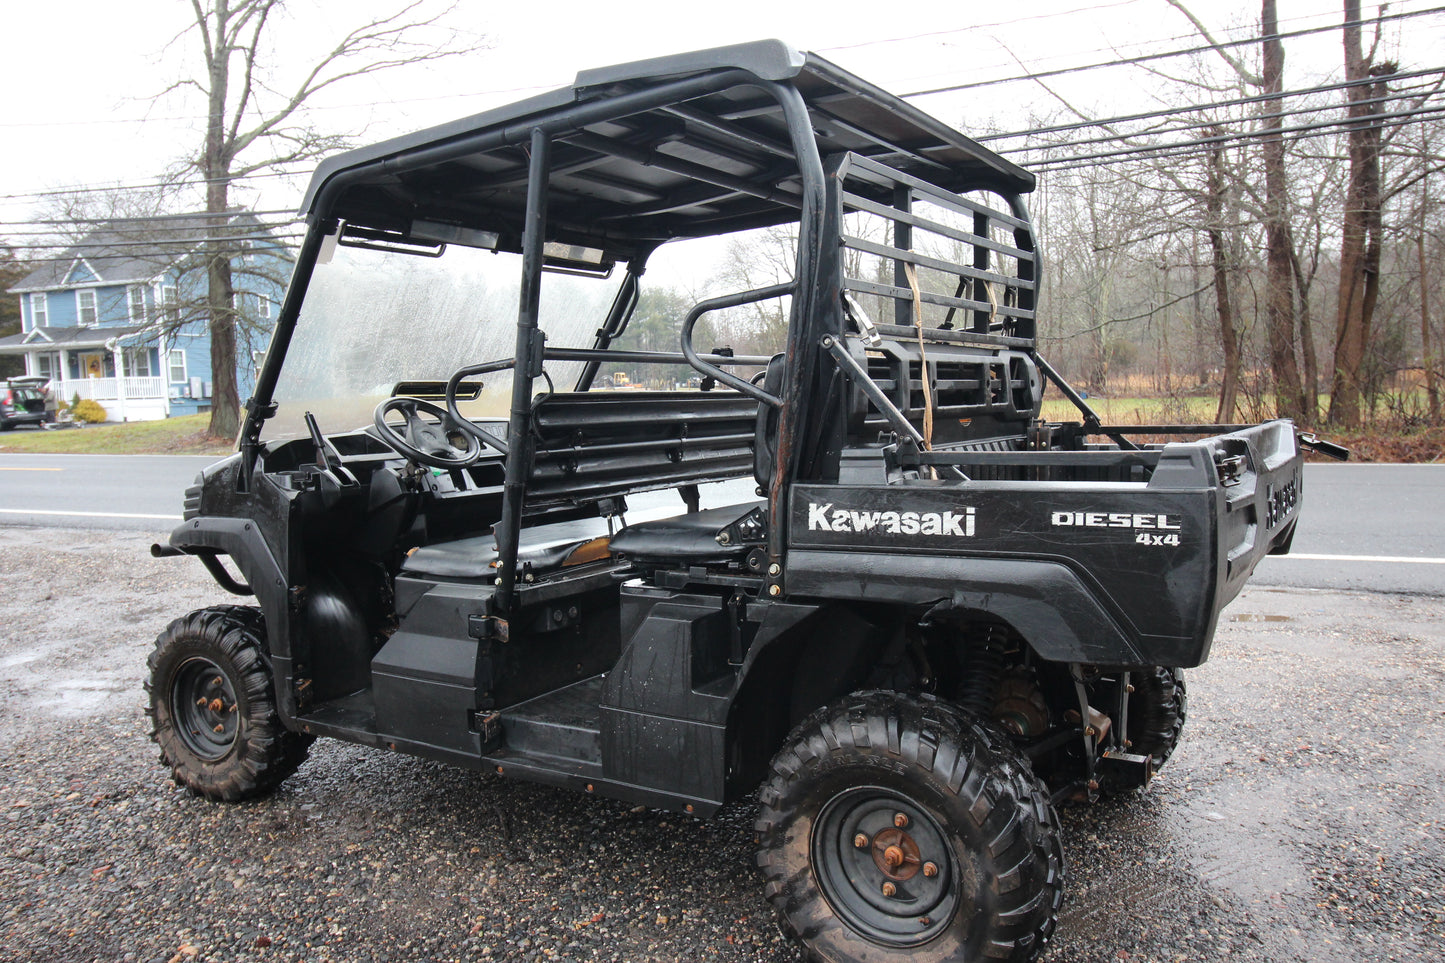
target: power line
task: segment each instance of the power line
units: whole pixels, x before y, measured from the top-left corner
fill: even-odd
[[[102,240],[92,240],[96,232],[94,228],[71,240],[64,240],[63,232],[52,230],[24,230],[30,225],[26,222],[0,222],[0,236],[13,237],[49,237],[60,238],[55,245],[88,243],[99,244],[108,243]],[[198,229],[210,229],[211,225],[200,224],[189,230],[183,226],[157,226],[151,229],[135,229],[116,231],[108,234],[120,241],[129,238],[140,238],[170,241],[187,239]],[[228,225],[231,229],[244,231],[271,230],[287,227],[299,223],[299,219],[293,218],[286,221],[267,222],[258,220],[254,223]],[[6,223],[15,224],[16,228],[7,228]]]
[[[113,192],[118,191],[145,191],[166,187],[174,188],[200,186],[210,183],[228,182],[236,185],[261,178],[309,176],[315,168],[309,167],[300,171],[275,171],[217,178],[204,178],[177,180],[157,179],[154,183],[123,185],[83,186],[35,192],[0,195],[0,200],[24,200],[44,197]]]
[[[1370,77],[1365,79],[1339,82],[1281,92],[1248,96],[1184,107],[1170,108],[1019,131],[991,134],[973,137],[975,141],[982,143],[1027,136],[1036,136],[1172,116],[1207,110],[1249,105],[1292,97],[1333,92],[1376,83],[1382,80],[1391,81],[1413,79],[1445,72],[1445,67],[1435,67],[1394,74],[1384,78]],[[1330,109],[1346,106],[1342,104],[1334,104],[1318,109]]]
[[[1345,89],[1361,83],[1375,82],[1374,78],[1367,81],[1352,81],[1275,94],[1266,94],[1217,102],[1213,104],[1146,112],[1098,121],[1087,121],[1028,131],[1020,131],[987,135],[975,139],[984,142],[1118,123],[1171,116],[1205,109],[1243,105],[1294,96]],[[1261,42],[1259,37],[1247,39],[1091,64],[919,91],[901,95],[905,97],[915,97],[1032,79],[1041,79],[1114,66],[1129,65],[1228,47],[1237,47]],[[192,187],[220,181],[241,185],[263,178],[309,176],[309,168],[301,171],[274,171],[224,178],[201,178],[178,181],[161,180],[148,184],[78,187],[37,192],[0,195],[0,200],[21,200],[78,194],[155,189],[159,187]],[[1334,31],[1351,24],[1367,25],[1377,20],[1362,20],[1314,28],[1308,28],[1275,34],[1282,39]],[[1445,12],[1445,5],[1380,17],[1377,22],[1390,22]],[[1394,75],[1394,79],[1406,79],[1443,72],[1445,68],[1431,68]],[[893,39],[900,40],[959,32],[952,30]],[[994,25],[1006,25],[1036,18],[1026,17]],[[1191,129],[1182,126],[1173,130]]]
[[[1365,124],[1387,128],[1399,127],[1412,122],[1445,118],[1445,107],[1423,107],[1404,111],[1378,114],[1365,118],[1348,118],[1293,127],[1256,130],[1173,143],[1053,159],[1044,159],[1027,165],[1035,174],[1102,166],[1096,162],[1132,157],[1143,158],[1186,155],[1205,152],[1191,149],[1201,147],[1209,148],[1281,134],[1296,133],[1294,140],[1339,133],[1340,128]],[[1044,150],[1048,148],[1033,148],[1007,152],[1012,155]]]
[[[257,211],[246,209],[233,209],[228,211],[216,213],[201,212],[129,216],[77,216],[69,219],[51,220],[26,220],[26,224],[72,225],[79,223],[103,223],[107,224],[126,223],[145,223],[149,222],[209,218],[219,216],[250,216],[255,217],[285,214],[292,215],[296,212],[291,209],[280,209]]]
[[[1109,67],[1132,65],[1228,48],[1258,44],[1264,38],[1256,36],[1243,40],[1201,45],[1165,52],[1046,71],[1034,72],[1008,77],[928,89],[902,94],[905,99],[973,89],[1027,80],[1038,80]],[[1371,20],[1348,21],[1344,23],[1277,33],[1270,36],[1285,39],[1334,31],[1351,26],[1367,26],[1371,24],[1396,21],[1445,12],[1445,5],[1417,11],[1382,16]]]
[[[193,247],[197,245],[212,243],[226,243],[244,241],[269,241],[304,237],[304,231],[279,234],[274,233],[220,237],[182,238],[162,240],[82,243],[69,245],[51,260],[72,260],[78,257],[89,257],[93,259],[108,256],[103,253],[96,255],[85,255],[85,250],[102,252],[125,248],[145,247],[153,249],[161,246],[180,247]],[[12,250],[34,250],[53,251],[61,245],[32,244],[4,245]],[[185,252],[162,252],[167,256]],[[126,256],[117,253],[116,257]]]
[[[1304,107],[1262,115],[1224,119],[1203,120],[1189,124],[1179,124],[1150,131],[1101,135],[1094,137],[1015,148],[1002,152],[1009,153],[1079,147],[1095,144],[1118,142],[1126,143],[1130,140],[1164,136],[1196,130],[1257,122],[1267,120],[1283,120],[1343,109],[1346,104],[1330,104],[1320,106]],[[1425,100],[1445,94],[1445,89],[1437,89],[1426,93],[1401,91],[1384,96],[1353,101],[1348,106],[1385,104],[1394,101],[1416,99]],[[1268,135],[1271,130],[1260,128],[1261,135]]]
[[[1081,13],[1094,14],[1101,10],[1130,6],[1143,0],[1120,0],[1113,3],[1091,4],[1073,9],[1021,17],[992,23],[974,23],[967,26],[832,46],[815,48],[818,54],[955,35],[1045,20],[1053,20]],[[553,82],[514,87],[351,103],[308,105],[309,111],[355,110],[369,107],[396,106],[452,100],[464,100],[508,94],[519,94],[552,90],[567,86],[568,80],[559,78]],[[172,116],[111,118],[71,121],[0,122],[0,129],[157,123],[174,122],[194,122],[204,119],[204,114],[181,114]],[[1280,19],[1282,24],[1319,19],[1320,13]],[[1193,34],[1176,35],[1139,42],[1148,43],[1171,42],[1186,39]],[[1090,53],[1109,48],[1092,48]]]

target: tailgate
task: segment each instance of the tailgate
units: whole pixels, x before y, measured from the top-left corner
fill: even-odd
[[[1214,461],[1219,475],[1221,499],[1219,522],[1220,557],[1218,608],[1222,608],[1237,595],[1250,574],[1266,554],[1287,554],[1294,534],[1302,495],[1303,460],[1291,421],[1278,420],[1201,441],[1214,451]]]

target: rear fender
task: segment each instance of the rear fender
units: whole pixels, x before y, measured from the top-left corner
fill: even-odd
[[[1055,561],[934,556],[924,567],[912,556],[794,550],[790,555],[789,589],[800,595],[832,595],[927,609],[934,618],[984,619],[1008,623],[1029,644],[1040,658],[1050,661],[1113,664],[1143,664],[1145,660],[1128,630],[1101,604],[1073,569]],[[1166,646],[1168,651],[1183,654],[1193,640],[1150,637],[1151,654]]]

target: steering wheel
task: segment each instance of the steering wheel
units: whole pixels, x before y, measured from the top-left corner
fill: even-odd
[[[463,468],[475,462],[482,453],[481,444],[474,436],[458,428],[456,422],[446,410],[437,405],[414,398],[399,396],[388,398],[375,408],[374,423],[381,440],[399,453],[425,465],[446,469]],[[405,431],[400,433],[386,422],[386,416],[394,411],[400,411],[405,419]],[[465,445],[458,445],[453,439],[456,435],[465,438]],[[421,417],[422,412],[436,420],[430,423]]]

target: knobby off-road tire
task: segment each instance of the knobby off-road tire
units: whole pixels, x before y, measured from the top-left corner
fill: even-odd
[[[211,800],[237,801],[269,793],[305,760],[312,737],[290,732],[282,724],[275,704],[273,678],[266,652],[264,620],[257,609],[244,606],[218,606],[197,611],[174,621],[161,633],[148,660],[148,713],[153,724],[152,737],[160,748],[162,764],[168,767],[177,783]]]
[[[760,791],[757,862],[765,877],[766,894],[792,935],[802,941],[813,960],[928,963],[939,961],[1034,960],[1052,934],[1062,897],[1063,871],[1059,824],[1047,791],[1005,738],[952,705],[929,697],[877,691],[855,694],[804,719],[772,762],[772,775]]]
[[[1174,752],[1181,737],[1187,711],[1187,693],[1182,669],[1157,666],[1132,672],[1130,679],[1136,690],[1129,697],[1127,732],[1131,753],[1151,756],[1153,772],[1159,771]],[[1101,790],[1107,794],[1124,793],[1140,788],[1143,784],[1142,774],[1138,779],[1124,778],[1117,770],[1101,781]]]

